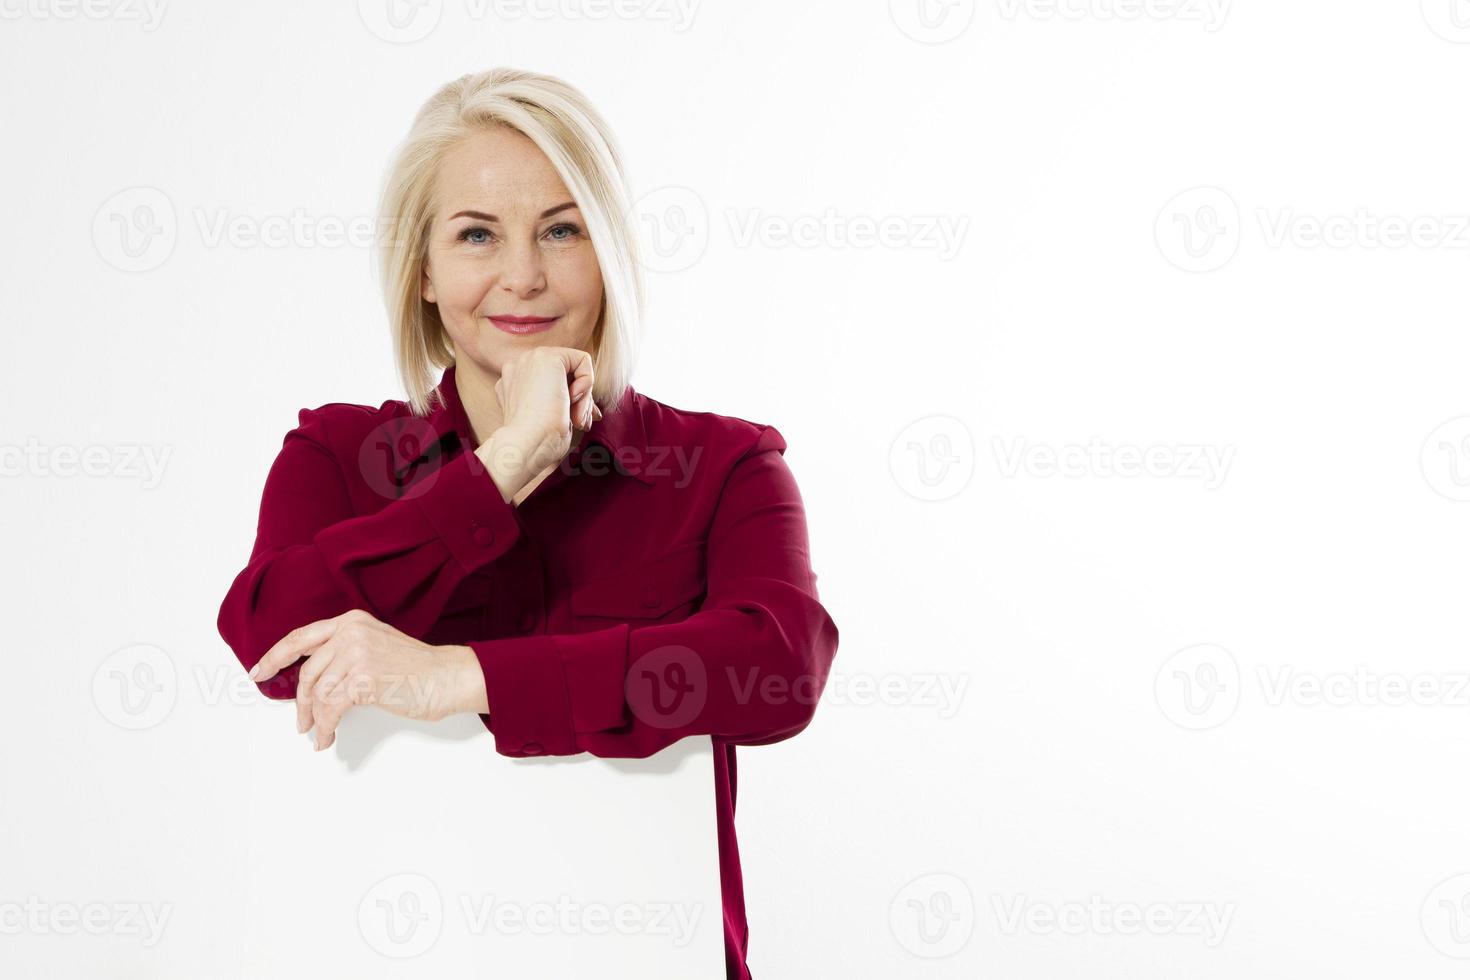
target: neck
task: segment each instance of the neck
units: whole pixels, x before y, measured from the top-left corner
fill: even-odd
[[[457,357],[454,381],[459,398],[468,419],[476,448],[483,444],[504,422],[503,413],[495,389],[500,375],[484,371],[467,359]]]

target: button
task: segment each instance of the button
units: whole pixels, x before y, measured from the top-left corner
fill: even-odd
[[[533,630],[537,623],[537,617],[535,612],[529,609],[522,612],[518,621],[518,627],[521,633],[527,633]]]
[[[522,751],[528,755],[540,755],[543,751],[543,746],[537,742],[529,742],[522,746]]]
[[[478,546],[484,548],[488,548],[494,543],[495,537],[495,533],[493,529],[486,527],[476,527],[472,535],[473,542]]]
[[[642,606],[649,608],[654,608],[659,604],[660,598],[660,591],[655,585],[650,585],[645,587],[642,597]]]

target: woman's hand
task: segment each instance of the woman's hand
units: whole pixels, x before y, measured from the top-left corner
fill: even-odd
[[[559,462],[570,451],[573,428],[585,430],[603,414],[591,397],[595,381],[592,358],[587,352],[573,347],[532,347],[504,364],[495,389],[502,411],[503,424],[475,451],[491,471],[507,499],[545,469]]]
[[[317,621],[293,630],[271,648],[251,672],[251,679],[261,683],[301,657],[307,658],[299,670],[296,699],[299,734],[314,728],[315,749],[328,748],[335,740],[336,727],[349,707],[371,703],[402,717],[435,722],[458,711],[457,702],[468,680],[463,674],[463,663],[445,652],[451,648],[429,645],[396,629],[363,610],[353,610],[330,619]]]
[[[594,380],[593,360],[588,352],[575,348],[544,346],[529,348],[505,363],[495,389],[502,411],[503,424],[519,431],[560,434],[569,440],[571,427],[586,429],[601,415],[591,396]]]

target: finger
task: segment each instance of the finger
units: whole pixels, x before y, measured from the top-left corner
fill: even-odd
[[[298,675],[298,685],[296,701],[298,733],[304,733],[316,724],[320,711],[316,695],[322,675],[333,666],[338,647],[330,641],[334,638],[329,638],[310,652]]]
[[[292,630],[270,648],[250,672],[251,679],[259,684],[275,676],[280,670],[294,662],[331,636],[340,620],[351,613],[345,613],[340,616],[317,621]]]
[[[345,674],[338,670],[329,670],[318,682],[313,691],[313,708],[314,712],[313,741],[315,750],[320,751],[329,747],[335,741],[335,732],[351,701],[346,696]]]
[[[594,370],[592,358],[587,352],[571,348],[563,348],[563,358],[568,376],[572,378],[572,385],[576,385],[580,381],[585,380],[587,388],[591,389],[594,378]]]

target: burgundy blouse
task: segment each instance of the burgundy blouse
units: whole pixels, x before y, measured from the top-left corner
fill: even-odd
[[[427,643],[469,645],[484,668],[489,713],[480,715],[499,753],[513,757],[588,753],[602,757],[646,757],[690,735],[712,736],[727,978],[747,978],[748,935],[734,821],[737,745],[757,746],[791,738],[809,725],[836,651],[839,631],[818,598],[801,496],[783,456],[786,443],[776,428],[727,416],[671,408],[630,388],[518,507],[506,502],[474,452],[475,442],[450,367],[443,374],[434,411],[418,418],[402,400],[371,407],[337,402],[302,411],[266,477],[254,550],[222,601],[217,628],[247,671],[292,628],[358,608]],[[257,686],[269,699],[293,699],[300,661]]]

